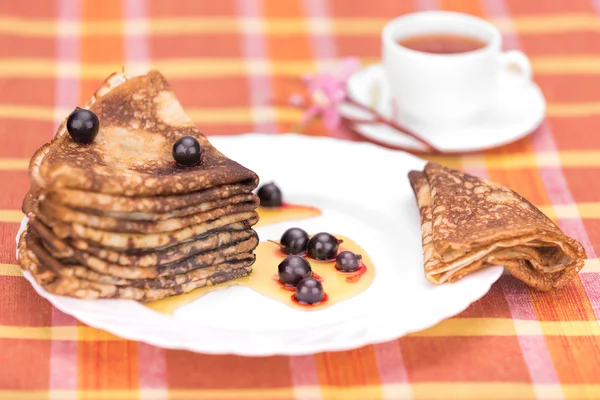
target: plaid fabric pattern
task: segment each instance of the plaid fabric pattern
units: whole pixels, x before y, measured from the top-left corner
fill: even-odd
[[[398,399],[600,399],[600,249],[600,51],[600,1],[596,0],[199,0],[195,1],[131,0],[0,0],[0,398],[7,399]],[[380,53],[379,31],[387,20],[405,12],[429,9],[457,10],[489,19],[503,31],[506,49],[521,49],[531,57],[535,78],[548,100],[548,118],[532,136],[503,148],[471,155],[426,157],[480,175],[514,188],[558,222],[563,230],[583,243],[589,257],[583,272],[566,289],[545,294],[535,292],[508,276],[503,276],[485,297],[457,316],[427,330],[393,341],[345,352],[293,357],[250,358],[206,355],[162,349],[116,337],[77,322],[36,295],[16,266],[14,237],[21,216],[20,203],[28,187],[27,164],[34,150],[51,138],[59,124],[75,105],[83,103],[109,73],[123,69],[132,74],[154,66],[162,71],[201,130],[210,136],[248,132],[285,133],[300,117],[300,112],[284,103],[298,75],[326,67],[342,56],[359,56],[366,64],[376,62]],[[315,121],[303,133],[360,140],[342,129],[330,133]]]

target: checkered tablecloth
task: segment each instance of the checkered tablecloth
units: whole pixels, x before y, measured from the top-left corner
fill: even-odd
[[[0,399],[331,399],[600,399],[600,265],[596,251],[600,251],[600,0],[137,0],[0,0]],[[533,135],[514,144],[484,153],[461,156],[428,157],[444,164],[484,176],[517,190],[558,222],[563,230],[583,243],[589,257],[583,272],[566,289],[546,294],[534,292],[509,276],[503,276],[486,296],[459,315],[425,331],[386,343],[345,352],[293,357],[243,358],[166,350],[118,338],[75,321],[35,294],[16,266],[14,236],[21,218],[20,203],[28,187],[27,164],[34,150],[50,139],[59,124],[76,105],[84,103],[103,79],[113,71],[140,72],[154,66],[163,73],[200,129],[208,135],[287,131],[300,119],[300,111],[284,104],[298,75],[326,67],[342,56],[359,56],[365,64],[376,62],[380,54],[379,32],[386,21],[402,13],[430,9],[458,10],[491,20],[503,31],[506,49],[521,49],[530,56],[536,80],[548,100],[548,118]],[[341,129],[330,133],[317,121],[307,126],[305,133],[359,140]]]

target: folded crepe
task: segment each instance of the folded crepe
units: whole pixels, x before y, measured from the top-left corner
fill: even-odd
[[[149,213],[175,213],[174,216],[189,215],[190,205],[201,205],[202,211],[214,208],[216,204],[224,205],[237,195],[250,193],[257,187],[254,181],[217,186],[200,191],[170,196],[131,197],[67,189],[62,189],[58,191],[40,191],[51,202],[78,209],[90,210],[97,213],[124,214],[130,214],[134,213],[142,218]]]
[[[209,250],[173,263],[146,267],[128,266],[122,266],[115,264],[105,263],[89,266],[79,262],[77,258],[65,257],[61,254],[55,253],[52,248],[48,246],[39,239],[32,229],[28,232],[27,245],[36,253],[43,264],[50,267],[62,276],[71,276],[94,281],[123,285],[129,280],[137,282],[138,287],[141,283],[164,279],[170,279],[197,271],[207,269],[212,266],[236,260],[254,258],[252,252],[258,244],[258,237],[254,235],[245,240]]]
[[[196,239],[232,224],[242,222],[249,228],[258,221],[258,214],[254,211],[247,211],[223,216],[210,220],[197,223],[174,231],[143,234],[145,233],[114,232],[89,227],[78,223],[66,224],[41,213],[28,215],[30,219],[38,218],[45,225],[51,228],[55,235],[62,239],[84,240],[93,245],[101,246],[122,251],[131,250],[158,250]]]
[[[566,285],[583,267],[586,256],[584,249],[580,243],[564,234],[547,216],[525,199],[513,191],[497,184],[430,162],[425,166],[424,171],[411,171],[408,175],[420,209],[421,227],[425,274],[427,279],[434,284],[457,281],[468,274],[491,265],[504,265],[513,275],[535,289],[546,291]]]
[[[111,196],[143,197],[180,195],[225,186],[228,192],[230,185],[240,185],[252,189],[258,185],[258,175],[220,153],[197,128],[187,115],[163,76],[158,71],[150,71],[145,75],[129,78],[121,74],[112,74],[85,106],[95,113],[101,122],[100,130],[92,143],[88,145],[76,144],[68,135],[65,121],[52,141],[38,149],[30,163],[30,174],[32,181],[32,192],[69,190],[74,193],[93,192]],[[183,136],[195,136],[203,150],[201,162],[193,166],[182,168],[173,161],[172,145]],[[216,197],[210,197],[202,201],[212,200]],[[110,211],[120,211],[114,207]]]
[[[255,260],[255,256],[250,253],[241,253],[220,264],[214,264],[208,267],[195,269],[188,272],[168,277],[161,277],[153,279],[142,279],[134,280],[120,279],[107,275],[98,274],[79,266],[66,266],[59,260],[52,257],[31,231],[27,230],[21,236],[19,242],[19,260],[23,268],[30,272],[37,283],[47,291],[55,295],[68,296],[86,299],[110,298],[115,299],[128,299],[140,301],[152,301],[188,292],[201,287],[214,285],[248,275],[252,270],[251,266]]]
[[[154,220],[143,220],[139,218],[132,219],[129,215],[122,218],[104,214],[93,214],[63,206],[50,202],[38,203],[34,210],[38,214],[46,215],[50,218],[66,224],[79,224],[83,226],[114,232],[141,233],[155,233],[170,232],[201,223],[214,220],[221,217],[255,210],[259,204],[259,200],[256,195],[248,194],[250,197],[245,201],[235,200],[224,206],[179,217],[160,219],[164,214],[158,214],[148,215],[148,218],[156,217]]]
[[[168,277],[207,267],[229,261],[234,257],[245,255],[249,256],[258,244],[258,237],[254,231],[250,229],[236,232],[221,232],[207,236],[199,240],[186,243],[187,252],[169,250],[172,256],[164,261],[158,257],[166,252],[151,252],[143,255],[152,256],[154,263],[127,265],[123,265],[98,258],[90,253],[76,249],[58,238],[42,224],[33,219],[29,231],[29,237],[35,237],[36,242],[40,243],[48,255],[64,264],[65,268],[60,271],[62,276],[68,270],[78,269],[78,274],[73,276],[84,278],[83,270],[95,275],[100,274],[118,278],[137,280],[162,277]],[[51,258],[37,255],[43,263]]]

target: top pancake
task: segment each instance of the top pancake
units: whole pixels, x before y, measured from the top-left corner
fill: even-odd
[[[154,70],[145,75],[129,79],[120,73],[109,77],[84,108],[88,108],[99,117],[100,129],[94,141],[88,145],[75,143],[65,129],[66,121],[62,124],[55,138],[36,152],[30,164],[30,172],[34,186],[49,191],[68,189],[122,196],[143,196],[174,195],[195,192],[223,185],[242,183],[254,189],[258,184],[258,178],[256,174],[226,157],[212,146],[204,135],[200,133],[186,114],[162,75]],[[201,162],[197,166],[179,167],[172,157],[172,146],[180,137],[188,135],[197,138],[203,151]]]

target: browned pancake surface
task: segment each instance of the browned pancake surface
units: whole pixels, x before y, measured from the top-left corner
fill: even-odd
[[[38,211],[57,221],[68,224],[78,224],[88,227],[113,232],[136,233],[143,233],[150,234],[172,232],[190,226],[233,214],[252,211],[257,208],[259,201],[256,196],[251,195],[244,201],[229,203],[223,202],[221,206],[205,210],[200,207],[196,207],[198,212],[182,216],[174,216],[170,218],[161,219],[161,214],[128,215],[123,213],[116,216],[102,214],[92,214],[56,204],[48,201],[40,202]],[[151,221],[152,217],[160,219]]]
[[[183,216],[188,207],[205,205],[209,210],[208,205],[226,200],[237,195],[249,195],[255,187],[254,183],[237,183],[213,187],[201,191],[176,195],[165,195],[149,197],[131,197],[90,192],[79,190],[63,189],[51,191],[38,190],[39,195],[44,196],[48,201],[74,208],[89,210],[96,213],[126,213],[163,214],[168,213]],[[37,192],[34,196],[38,196]]]
[[[204,135],[200,133],[186,114],[162,75],[154,70],[145,75],[129,79],[99,96],[88,107],[99,117],[100,129],[94,141],[87,146],[74,142],[68,134],[60,134],[49,144],[37,151],[30,166],[35,183],[41,188],[54,190],[62,188],[128,196],[150,196],[189,193],[217,186],[243,182],[255,187],[259,183],[256,174],[224,156],[211,145]],[[173,145],[180,138],[188,135],[197,138],[204,151],[200,164],[186,168],[178,166],[172,156]]]
[[[511,190],[476,177],[443,167],[434,163],[428,163],[423,171],[410,171],[409,176],[420,210],[425,273],[428,280],[437,284],[456,281],[470,273],[490,265],[502,265],[508,268],[514,276],[536,289],[544,291],[561,287],[568,283],[583,266],[586,255],[580,243],[562,233],[554,223],[529,202]]]
[[[447,168],[435,163],[427,163],[425,170],[432,195],[433,242],[438,252],[443,253],[449,248],[456,249],[469,248],[480,243],[486,243],[504,238],[510,238],[541,231],[562,235],[560,229],[546,216],[525,199],[510,189],[468,174]]]
[[[151,301],[189,292],[197,288],[213,285],[248,275],[251,271],[251,267],[255,258],[250,258],[212,266],[206,269],[192,272],[176,279],[182,282],[163,280],[145,281],[142,287],[133,285],[131,281],[122,286],[114,283],[103,282],[101,277],[99,281],[84,279],[68,274],[60,274],[61,266],[50,261],[42,262],[36,253],[28,244],[28,232],[24,232],[19,243],[19,260],[22,268],[30,272],[37,283],[50,293],[57,295],[67,296],[85,299],[98,299],[102,298],[127,299],[142,301]],[[167,286],[162,288],[163,283]]]
[[[98,116],[101,125],[98,134],[91,144],[79,144],[72,140],[63,123],[53,140],[39,149],[32,158],[29,169],[32,185],[23,202],[23,210],[31,220],[19,244],[19,258],[22,266],[50,293],[87,299],[115,298],[145,301],[159,299],[250,274],[258,239],[251,227],[258,221],[258,199],[252,192],[258,184],[258,176],[216,150],[196,128],[159,72],[152,71],[145,75],[131,78],[115,73],[104,82],[85,106]],[[172,154],[173,144],[183,136],[194,136],[203,149],[200,164],[183,168],[175,162]]]

